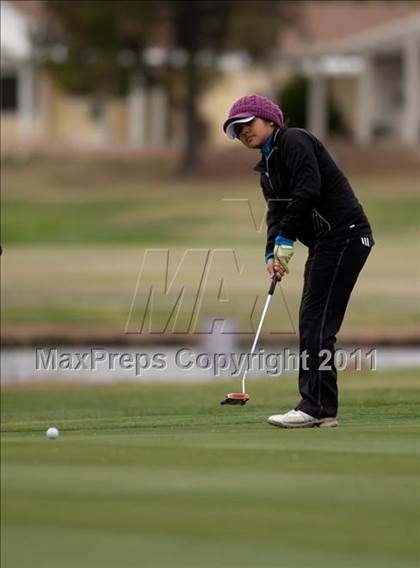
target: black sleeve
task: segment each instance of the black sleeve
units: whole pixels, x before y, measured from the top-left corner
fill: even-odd
[[[263,193],[268,207],[266,219],[267,225],[267,238],[265,252],[265,258],[269,254],[273,253],[274,247],[274,242],[276,237],[279,233],[280,229],[281,220],[285,212],[289,199],[274,199],[270,197],[262,184]]]
[[[290,177],[291,199],[288,204],[284,215],[281,221],[278,234],[292,240],[296,240],[304,219],[307,219],[309,211],[313,208],[314,203],[320,194],[321,184],[321,178],[317,159],[312,140],[304,130],[289,130],[285,137],[283,153],[284,164]]]

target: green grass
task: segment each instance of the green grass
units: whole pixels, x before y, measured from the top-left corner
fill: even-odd
[[[146,162],[100,161],[77,161],[31,160],[20,165],[5,161],[2,170],[3,206],[2,240],[5,246],[51,244],[56,246],[81,243],[101,245],[120,244],[174,244],[215,246],[222,243],[235,247],[240,243],[257,245],[264,235],[264,201],[258,185],[258,177],[251,169],[248,176],[226,181],[212,181],[204,179],[181,180],[171,177],[165,167],[153,170]],[[351,176],[352,183],[370,217],[375,234],[381,235],[393,231],[394,237],[418,227],[420,216],[419,177],[411,176],[399,177]],[[255,230],[248,203],[250,204],[255,223],[263,229],[261,234]],[[243,200],[232,202],[225,199]]]
[[[252,399],[245,408],[222,407],[217,404],[225,392],[236,385],[216,380],[214,384],[119,386],[101,387],[9,388],[2,391],[3,535],[2,559],[7,568],[140,567],[238,568],[259,566],[347,568],[414,568],[418,561],[417,537],[419,528],[417,439],[419,390],[414,371],[384,374],[376,372],[341,374],[342,403],[339,428],[332,430],[285,431],[268,427],[264,422],[268,414],[286,409],[296,402],[295,381],[291,379],[252,380],[248,386]],[[58,441],[47,441],[43,432],[52,423],[62,430]]]
[[[266,289],[267,281],[262,255],[265,243],[264,204],[255,171],[244,178],[221,181],[198,179],[180,181],[169,176],[169,165],[163,165],[163,172],[158,173],[144,162],[56,161],[32,160],[22,164],[5,162],[2,173],[3,207],[3,322],[21,329],[30,326],[59,326],[102,330],[106,325],[114,333],[121,333],[126,324],[142,260],[147,249],[169,249],[172,259],[181,259],[186,249],[235,250],[239,264],[245,266],[242,275],[237,272],[231,253],[219,252],[212,279],[206,281],[207,296],[202,301],[203,319],[218,314],[235,320],[241,329],[246,325],[256,296]],[[415,177],[355,177],[351,180],[373,224],[376,245],[357,286],[346,321],[348,329],[387,328],[399,329],[418,325],[420,318],[418,295],[419,216],[418,181]],[[290,277],[284,280],[285,293],[296,325],[306,248],[298,243]],[[181,273],[187,303],[193,304],[199,281],[196,271],[197,261],[187,259]],[[149,263],[145,268],[141,285],[159,287],[164,282],[166,263],[162,258]],[[154,321],[162,328],[174,304],[160,297],[155,306]],[[222,276],[230,302],[219,303]],[[136,322],[141,319],[145,305],[136,303]],[[169,279],[174,275],[177,260],[171,260]]]
[[[36,187],[42,183],[40,170],[31,171],[31,165],[21,170],[5,168],[4,184],[6,188],[3,213],[4,217],[2,240],[5,245],[39,245],[52,244],[56,246],[82,243],[99,245],[126,244],[157,246],[165,245],[206,246],[231,246],[264,244],[264,203],[256,176],[250,173],[249,179],[229,183],[198,180],[181,182],[167,179],[152,181],[134,177],[117,180],[111,168],[109,180],[102,179],[98,189],[98,172],[93,168],[87,175],[95,187],[83,187],[87,182],[80,170],[80,178],[73,177],[71,184],[63,178],[66,170],[45,180],[46,186]],[[417,188],[419,180],[408,178],[392,183],[399,186],[397,191],[389,187],[390,181],[383,180],[384,190],[378,194],[376,187],[377,179],[364,178],[355,182],[355,186],[371,221],[375,234],[381,236],[392,231],[395,238],[417,228],[420,220],[420,206]],[[251,214],[258,227],[262,227],[262,232],[256,232]],[[30,185],[33,191],[22,189],[22,185]],[[241,200],[233,202],[225,199]]]

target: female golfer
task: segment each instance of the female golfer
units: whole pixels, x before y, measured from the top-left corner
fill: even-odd
[[[238,139],[247,149],[260,149],[261,159],[254,169],[261,173],[261,187],[268,205],[265,259],[269,276],[280,279],[288,273],[296,238],[309,248],[309,252],[305,267],[303,290],[299,315],[300,353],[299,386],[301,400],[293,410],[267,418],[270,424],[284,428],[337,427],[338,392],[337,385],[337,373],[334,362],[336,336],[340,328],[353,287],[374,243],[369,222],[348,181],[320,141],[308,131],[298,128],[286,128],[283,123],[283,114],[278,105],[263,96],[249,95],[241,98],[233,104],[223,128],[229,138]]]

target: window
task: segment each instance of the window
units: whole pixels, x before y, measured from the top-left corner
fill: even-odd
[[[1,76],[1,112],[12,112],[12,113],[17,111],[17,77],[14,75]]]

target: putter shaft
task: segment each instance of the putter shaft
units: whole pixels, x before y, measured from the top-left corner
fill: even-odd
[[[269,305],[277,284],[277,278],[275,275],[272,280],[268,294],[260,320],[254,340],[251,350],[250,355],[252,356],[255,350],[266,314]],[[248,369],[248,365],[245,370],[242,378],[241,387],[241,392],[245,394],[245,385]]]

